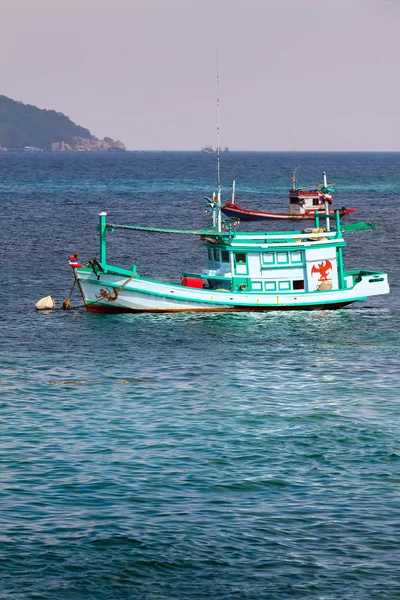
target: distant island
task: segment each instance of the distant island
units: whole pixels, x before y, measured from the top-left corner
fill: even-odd
[[[92,135],[88,129],[77,125],[62,113],[52,110],[40,109],[36,106],[24,104],[0,94],[0,151],[51,151],[55,152],[64,151],[88,151],[92,152],[107,151],[125,151],[126,147],[120,140],[116,141],[108,137],[100,139]]]

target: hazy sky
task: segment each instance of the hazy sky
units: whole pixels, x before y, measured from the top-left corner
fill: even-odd
[[[75,122],[89,128],[93,134],[121,139],[129,149],[199,149],[204,145],[216,143],[216,51],[220,62],[221,145],[240,150],[292,150],[294,138],[296,150],[400,150],[400,85],[399,62],[400,28],[400,0],[0,0],[0,93],[31,104],[64,112]]]

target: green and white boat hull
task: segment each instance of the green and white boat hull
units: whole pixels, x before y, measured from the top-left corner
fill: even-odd
[[[250,311],[338,309],[357,301],[364,300],[371,296],[389,293],[389,288],[386,273],[361,272],[351,272],[348,279],[360,279],[353,287],[344,290],[291,293],[261,293],[241,291],[234,292],[228,291],[189,288],[179,285],[154,281],[143,278],[134,278],[117,293],[118,289],[124,284],[128,277],[106,273],[97,278],[91,269],[76,269],[79,285],[87,310],[93,312],[111,313],[120,312],[144,312],[223,311]],[[103,297],[101,290],[109,297]]]

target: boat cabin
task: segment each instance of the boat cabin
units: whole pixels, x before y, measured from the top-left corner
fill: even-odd
[[[328,194],[323,194],[321,190],[316,189],[310,190],[299,189],[295,190],[290,190],[289,194],[290,214],[295,215],[314,214],[316,210],[324,210],[326,201],[330,205],[332,202],[332,197]]]
[[[309,228],[302,231],[284,232],[237,232],[231,240],[222,239],[215,243],[210,240],[206,241],[208,265],[199,275],[184,273],[182,284],[191,287],[204,287],[217,290],[266,293],[277,294],[311,292],[344,289],[346,285],[343,269],[342,249],[346,244],[340,230],[327,231],[320,228]]]
[[[290,215],[307,215],[314,216],[315,212],[322,210],[327,213],[332,202],[332,197],[331,192],[335,191],[334,187],[328,187],[326,172],[323,173],[324,183],[323,185],[320,184],[313,188],[311,187],[303,187],[297,188],[296,179],[296,169],[295,169],[292,176],[292,186],[289,192]]]
[[[324,282],[323,289],[338,289],[337,246],[330,243],[321,246],[316,240],[310,240],[307,246],[299,247],[293,239],[292,243],[278,242],[279,247],[263,244],[264,248],[234,248],[228,249],[216,246],[207,248],[208,256],[208,268],[203,270],[201,279],[206,279],[208,287],[212,289],[223,289],[236,291],[280,293],[298,291],[315,291]]]

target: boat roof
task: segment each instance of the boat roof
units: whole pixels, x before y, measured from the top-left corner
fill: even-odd
[[[116,229],[123,229],[139,231],[144,231],[157,233],[172,234],[197,235],[216,235],[220,236],[222,234],[213,229],[198,229],[190,230],[182,229],[162,228],[143,226],[133,225],[107,224],[107,229],[111,230]],[[221,233],[227,233],[226,231]]]
[[[204,242],[208,242],[214,244],[220,243],[226,246],[228,245],[233,247],[244,246],[282,246],[282,244],[297,244],[320,241],[326,243],[338,242],[342,239],[342,235],[338,236],[335,229],[328,231],[323,228],[308,228],[303,230],[291,231],[280,231],[258,232],[238,231],[234,228],[220,232],[212,228],[204,229],[183,229],[161,228],[134,225],[106,224],[107,230],[111,231],[118,229],[149,232],[153,233],[191,235],[200,236]],[[359,222],[341,225],[340,230],[343,234],[375,229],[375,225],[367,222]]]

